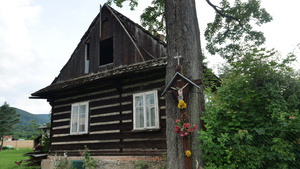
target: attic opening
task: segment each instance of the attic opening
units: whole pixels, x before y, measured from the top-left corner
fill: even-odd
[[[113,63],[113,37],[100,41],[100,61],[99,65],[101,65],[99,66],[111,63]]]

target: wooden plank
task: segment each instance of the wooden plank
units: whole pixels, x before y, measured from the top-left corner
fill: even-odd
[[[89,141],[111,140],[117,139],[118,141],[120,138],[120,133],[118,132],[114,133],[112,133],[98,134],[80,135],[76,136],[77,135],[71,135],[60,137],[53,137],[53,143],[61,142],[76,141]],[[112,132],[115,130],[111,130]]]

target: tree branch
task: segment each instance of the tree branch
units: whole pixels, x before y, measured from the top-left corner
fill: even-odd
[[[206,0],[207,3],[217,12],[220,16],[225,17],[231,20],[235,20],[240,23],[240,20],[237,18],[233,16],[225,14],[220,10],[218,9],[219,7],[211,3],[210,0]]]

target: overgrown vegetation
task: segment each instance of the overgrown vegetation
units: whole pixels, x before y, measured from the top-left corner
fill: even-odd
[[[84,149],[85,150],[80,150],[79,152],[82,158],[83,165],[81,166],[83,167],[91,169],[95,169],[99,167],[99,161],[95,159],[92,157],[91,156],[90,152],[87,146],[85,144]],[[72,165],[72,161],[68,159],[67,153],[65,152],[63,156],[62,156],[55,154],[55,155],[51,160],[52,163],[55,169],[72,169],[75,167]]]
[[[48,153],[50,149],[51,144],[50,137],[50,133],[47,132],[47,130],[42,133],[42,137],[40,141],[44,149],[44,151]],[[50,129],[50,125],[52,124],[49,123],[47,123],[44,125]]]
[[[65,152],[64,156],[60,156],[56,154],[55,155],[55,156],[51,158],[51,161],[55,169],[72,169],[72,167],[70,161],[70,159],[69,161],[67,155]]]
[[[86,148],[82,151],[80,151],[80,153],[83,158],[83,162],[84,162],[83,166],[86,167],[91,168],[89,169],[94,169],[98,167],[98,160],[97,160],[92,157],[91,157],[88,147],[85,145],[84,147]]]
[[[280,168],[282,169],[295,168],[300,165],[299,139],[300,123],[299,117],[300,105],[300,74],[288,66],[295,58],[292,54],[284,59],[280,59],[273,50],[260,49],[248,47],[239,58],[224,69],[222,77],[222,86],[217,89],[216,93],[212,94],[206,108],[205,116],[203,118],[206,124],[206,131],[201,131],[200,139],[202,140],[201,148],[204,152],[205,168],[209,169],[214,168],[223,169],[267,169]]]

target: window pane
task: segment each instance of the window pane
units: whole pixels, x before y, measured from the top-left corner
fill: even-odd
[[[86,113],[86,105],[80,105],[79,116],[79,132],[85,132],[86,125],[85,122],[86,119],[85,119],[87,111]]]
[[[151,94],[147,94],[146,97],[146,111],[147,121],[146,123],[147,127],[154,127],[155,125],[155,104],[154,95],[153,93]]]
[[[143,110],[144,112],[143,107],[139,107],[137,108],[136,109],[136,117],[135,118],[136,120],[135,125],[136,123],[136,128],[144,128],[144,115]]]
[[[135,127],[138,128],[144,128],[144,115],[143,100],[143,96],[136,96],[135,99]]]
[[[149,122],[150,122],[149,126],[154,127],[155,125],[155,118],[156,120],[155,115],[155,107],[154,106],[150,108],[150,117]]]
[[[147,94],[146,97],[146,105],[154,105],[154,94],[153,93],[151,94]]]
[[[143,96],[135,96],[135,107],[142,107],[143,105]]]
[[[78,116],[78,106],[73,106],[72,112],[71,123],[71,131],[72,133],[76,133],[77,132],[77,128]]]
[[[155,127],[155,107],[153,106],[148,106],[146,110],[147,118],[147,119],[146,123],[147,127]]]

